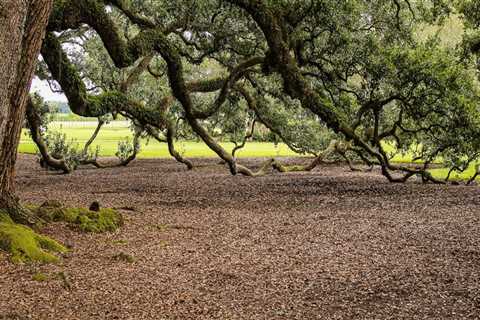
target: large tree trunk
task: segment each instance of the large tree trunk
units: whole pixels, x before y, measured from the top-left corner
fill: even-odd
[[[25,210],[21,209],[15,196],[14,181],[16,156],[24,118],[26,101],[30,87],[32,78],[52,6],[53,0],[30,0],[26,1],[12,0],[0,0],[0,51],[0,207],[7,211],[16,222],[30,224],[34,222]]]

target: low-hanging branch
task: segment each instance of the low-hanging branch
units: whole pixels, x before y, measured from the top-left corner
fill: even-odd
[[[206,90],[213,91],[223,89],[216,104],[217,105],[223,101],[227,91],[238,80],[244,69],[255,65],[261,62],[261,58],[255,58],[242,65],[229,77],[225,80],[219,80],[187,85],[183,78],[183,68],[180,57],[160,28],[143,30],[138,36],[127,44],[120,38],[114,25],[103,12],[94,11],[96,18],[92,20],[92,16],[84,17],[86,11],[91,15],[92,11],[84,5],[84,1],[79,1],[76,5],[68,1],[68,5],[78,8],[79,12],[72,21],[64,19],[59,23],[53,23],[50,30],[61,30],[67,27],[75,27],[80,22],[89,24],[100,36],[117,67],[129,66],[142,54],[150,55],[154,51],[160,54],[168,64],[168,75],[173,94],[183,107],[186,113],[186,119],[195,133],[199,135],[209,147],[228,163],[232,174],[239,173],[254,177],[256,173],[243,166],[237,165],[233,157],[218,144],[201,125],[196,116],[201,116],[194,109],[188,88],[192,90],[196,88],[202,92]],[[113,91],[90,97],[86,92],[85,86],[54,35],[49,32],[42,48],[42,55],[49,68],[53,78],[59,82],[69,101],[73,112],[85,116],[99,116],[114,112],[122,112],[135,119],[158,128],[162,117],[160,109],[146,111],[141,104],[132,102],[122,93],[118,91]],[[102,17],[103,21],[99,26],[99,17]]]
[[[26,114],[26,118],[32,139],[36,145],[41,155],[41,165],[45,167],[51,168],[55,170],[59,170],[65,173],[69,173],[73,171],[73,168],[70,167],[64,159],[56,159],[49,154],[48,148],[43,139],[41,129],[41,124],[42,122],[36,106],[30,97],[27,102]]]
[[[129,75],[124,82],[120,83],[120,91],[114,91],[108,92],[98,95],[88,95],[83,82],[78,76],[74,66],[70,62],[54,35],[50,34],[45,42],[42,51],[44,58],[52,73],[53,78],[59,82],[69,101],[69,104],[73,112],[82,116],[103,116],[109,113],[120,113],[140,123],[160,129],[166,127],[167,133],[169,150],[173,157],[182,163],[186,164],[189,169],[193,166],[191,162],[181,157],[179,153],[175,151],[173,144],[173,125],[169,123],[165,119],[164,114],[172,100],[168,97],[160,102],[158,108],[153,110],[127,98],[126,93],[128,89],[148,66],[151,60],[150,56],[143,59]],[[87,159],[81,164],[92,164],[99,168],[107,167],[92,159]],[[190,86],[194,89],[197,88],[204,90],[205,83],[195,83]],[[57,68],[53,66],[62,65],[64,67]],[[51,50],[55,50],[59,53],[57,54]]]
[[[188,170],[193,170],[194,166],[193,162],[188,159],[184,157],[176,150],[175,145],[175,138],[176,134],[175,126],[170,119],[167,123],[167,127],[165,137],[163,140],[159,135],[152,127],[148,126],[143,127],[149,135],[159,142],[163,143],[167,143],[168,149],[171,156],[179,162],[185,164]]]
[[[432,176],[429,172],[422,169],[412,169],[405,166],[393,165],[380,144],[373,146],[356,134],[354,129],[350,127],[338,110],[321,90],[317,91],[312,89],[312,85],[305,78],[296,60],[292,55],[290,36],[283,16],[277,11],[271,9],[263,1],[247,0],[227,0],[231,3],[246,11],[256,23],[262,31],[269,48],[269,55],[265,61],[266,67],[278,73],[283,78],[283,89],[291,98],[296,99],[306,108],[310,110],[315,114],[331,129],[335,132],[344,135],[347,141],[351,141],[356,146],[362,149],[370,156],[374,158],[380,163],[383,175],[391,182],[404,182],[414,175],[420,175],[426,180],[436,183],[443,183]],[[394,177],[390,172],[404,172],[403,176],[399,178]]]
[[[135,133],[133,137],[132,146],[132,152],[125,158],[119,158],[119,161],[115,163],[103,163],[99,162],[97,158],[85,158],[81,159],[79,164],[84,165],[92,165],[99,169],[103,169],[119,167],[125,167],[135,160],[137,156],[140,149],[140,139],[141,137],[140,133]]]
[[[264,99],[260,96],[256,98],[247,90],[245,86],[240,85],[236,85],[235,89],[245,100],[249,109],[255,113],[256,119],[266,127],[273,133],[277,135],[291,150],[300,154],[304,152],[294,144],[295,143],[285,137],[283,133],[280,129],[278,125],[274,125],[269,118],[264,116],[260,109],[259,103],[264,104]],[[317,157],[317,154],[311,154]]]
[[[236,153],[240,150],[244,148],[248,140],[253,137],[255,129],[255,125],[257,120],[258,119],[254,118],[251,123],[251,127],[249,128],[247,132],[244,136],[241,143],[239,145],[236,140],[232,140],[232,143],[234,143],[234,148],[233,148],[231,153],[234,158],[235,158]]]
[[[32,139],[36,145],[41,157],[40,162],[42,167],[54,170],[62,171],[65,175],[75,170],[75,165],[92,165],[101,169],[126,166],[134,160],[138,154],[140,142],[140,134],[135,134],[132,145],[132,152],[124,159],[120,159],[119,163],[110,163],[104,164],[100,163],[96,157],[90,157],[88,151],[89,147],[94,141],[104,123],[101,119],[95,131],[91,137],[86,143],[78,158],[73,163],[69,163],[64,157],[64,155],[60,155],[52,156],[50,153],[43,137],[41,119],[37,107],[31,98],[28,99],[26,117]]]
[[[474,173],[468,181],[467,180],[467,185],[473,184],[477,178],[479,175],[480,177],[480,164],[476,164],[475,167],[475,169]]]
[[[92,135],[89,139],[85,144],[83,149],[82,154],[85,155],[88,153],[90,147],[97,137],[102,128],[106,122],[102,119],[100,118],[99,117],[97,126]]]
[[[328,158],[336,154],[340,155],[346,160],[349,167],[352,171],[361,171],[363,170],[354,167],[350,159],[346,156],[346,152],[350,149],[351,145],[347,143],[333,139],[330,142],[327,148],[321,152],[315,157],[313,161],[306,165],[284,165],[277,160],[273,164],[273,166],[277,171],[285,173],[288,172],[307,172],[311,171],[321,164],[326,163]]]
[[[334,81],[348,82],[348,77],[331,80],[332,84],[325,84],[330,80],[320,74],[330,72],[321,65],[310,59],[305,68],[306,56],[292,22],[292,17],[274,5],[255,0],[227,0],[231,5],[244,12],[255,24],[255,38],[259,31],[264,34],[255,42],[259,49],[252,58],[230,69],[227,77],[187,83],[183,65],[186,57],[174,39],[188,30],[188,23],[179,19],[170,25],[162,26],[156,21],[134,11],[127,1],[66,0],[57,3],[48,28],[50,32],[47,36],[42,53],[54,79],[59,82],[69,101],[74,113],[96,117],[109,113],[121,113],[132,119],[161,130],[166,129],[165,113],[176,98],[185,113],[184,118],[193,130],[229,167],[231,173],[252,176],[257,174],[237,163],[235,156],[226,151],[210,134],[202,124],[201,120],[205,120],[218,112],[239,81],[253,71],[266,76],[273,74],[281,79],[281,93],[298,102],[303,109],[310,110],[326,126],[344,139],[351,147],[351,151],[357,154],[367,165],[378,164],[382,173],[390,182],[404,182],[413,176],[421,176],[424,181],[443,184],[427,171],[431,159],[427,159],[425,166],[418,168],[393,164],[382,143],[386,139],[400,140],[400,134],[429,134],[433,127],[447,131],[450,127],[439,123],[423,125],[419,120],[420,129],[410,129],[405,126],[402,119],[404,110],[411,113],[416,112],[415,116],[449,116],[436,108],[437,92],[429,92],[402,102],[405,97],[394,94],[380,99],[371,98],[362,102],[356,118],[352,121],[342,108],[342,99],[334,96],[336,91],[355,95],[359,101],[362,96],[342,85],[336,85]],[[52,32],[78,28],[85,24],[95,30],[117,68],[134,66],[136,61],[143,59],[136,66],[145,65],[143,69],[149,70],[149,62],[155,54],[161,56],[167,65],[167,75],[173,97],[166,97],[162,106],[147,107],[130,99],[122,89],[107,91],[97,95],[89,95],[82,80]],[[123,13],[138,29],[135,36],[130,39],[123,37],[105,9],[105,5],[113,5]],[[384,107],[391,103],[404,104],[398,120],[389,128],[381,127],[381,116]],[[193,102],[192,92],[219,92],[217,97],[207,108],[198,109]],[[420,87],[433,82],[428,78],[412,77],[420,80],[410,85],[401,85],[408,98]],[[426,99],[427,111],[412,111],[419,99]],[[205,53],[215,60],[221,60],[214,47],[213,51],[198,52],[203,57]],[[225,53],[231,50],[234,59],[243,56],[232,48],[224,46]],[[355,169],[345,152],[338,153],[347,160],[351,168]],[[269,121],[258,116],[256,117],[268,127]],[[366,135],[359,132],[372,129],[372,134]],[[249,97],[240,92],[244,97],[249,105]],[[203,47],[194,45],[197,51],[201,51]],[[319,68],[311,73],[309,68]],[[321,72],[318,77],[310,76]]]

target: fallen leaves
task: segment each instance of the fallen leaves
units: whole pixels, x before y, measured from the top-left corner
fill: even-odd
[[[186,171],[180,164],[165,160],[138,160],[130,167],[111,170],[80,170],[68,176],[53,175],[37,168],[30,157],[20,156],[19,193],[24,202],[35,203],[54,198],[73,206],[86,206],[96,199],[106,207],[135,208],[135,212],[126,210],[127,224],[115,233],[96,235],[81,234],[60,226],[49,226],[44,232],[57,239],[74,243],[73,252],[58,266],[49,266],[35,271],[53,275],[64,272],[69,286],[55,276],[55,281],[33,282],[30,268],[11,265],[7,259],[0,259],[0,314],[15,314],[36,319],[415,319],[477,319],[480,312],[480,190],[476,187],[453,186],[449,187],[417,184],[391,185],[377,173],[352,173],[343,167],[326,166],[309,173],[275,174],[259,178],[232,177],[220,166],[209,166],[217,160],[197,160],[204,166],[202,170]],[[120,254],[134,258],[134,263],[123,260]],[[262,161],[249,161],[248,166],[260,165]],[[34,176],[35,184],[27,184]],[[113,192],[98,193],[99,189]]]

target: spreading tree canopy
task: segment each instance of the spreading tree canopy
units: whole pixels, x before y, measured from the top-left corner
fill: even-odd
[[[336,153],[349,161],[353,158],[371,166],[378,165],[391,182],[403,182],[413,176],[419,176],[425,181],[440,182],[430,175],[428,169],[433,162],[442,161],[453,170],[462,171],[477,159],[480,151],[479,132],[478,86],[472,58],[465,55],[467,45],[450,48],[444,47],[436,35],[419,36],[421,28],[437,24],[463,11],[473,27],[477,26],[476,1],[467,1],[455,7],[448,2],[395,0],[367,1],[302,1],[238,0],[138,1],[56,0],[47,28],[47,34],[41,50],[42,61],[36,75],[56,83],[67,97],[72,111],[80,116],[99,117],[122,115],[132,120],[139,135],[147,135],[168,143],[173,156],[190,168],[194,165],[175,150],[174,140],[180,133],[197,135],[227,164],[232,174],[261,175],[271,166],[281,171],[311,169],[328,154]],[[272,159],[256,173],[238,163],[235,153],[252,134],[257,123],[261,123],[295,151],[317,157],[310,166],[289,168]],[[400,165],[391,162],[397,152],[408,152],[423,165],[416,166]],[[219,131],[238,146],[229,153],[217,141]],[[50,159],[53,166],[69,171],[61,159]],[[473,34],[464,41],[478,51]],[[31,99],[30,107],[35,111],[35,103]]]

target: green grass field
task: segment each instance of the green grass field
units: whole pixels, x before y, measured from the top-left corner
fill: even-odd
[[[100,146],[100,156],[105,157],[111,157],[115,155],[119,141],[131,136],[130,130],[124,127],[106,126],[101,131],[92,147]],[[276,146],[272,143],[253,142],[248,142],[245,148],[236,153],[238,157],[271,157],[300,156],[283,144]],[[67,134],[68,139],[73,139],[81,148],[90,137],[96,127],[94,123],[91,125],[84,126],[78,125],[74,125],[70,127],[53,126],[52,130]],[[216,154],[207,147],[203,142],[187,141],[179,141],[176,145],[177,150],[185,156],[190,158],[209,157],[216,157]],[[170,158],[166,143],[160,143],[154,140],[143,141],[139,158]],[[36,146],[28,135],[26,129],[22,134],[19,149],[20,153],[36,154]],[[474,173],[475,168],[472,166],[467,170],[460,174],[456,173],[452,174],[452,179],[465,180],[470,178]],[[448,173],[448,169],[434,169],[430,171],[436,178],[444,178]],[[394,162],[411,162],[412,157],[407,154],[403,156],[395,156]],[[228,150],[233,148],[233,143],[222,143],[222,146]]]
[[[100,132],[92,147],[100,146],[100,155],[104,157],[116,156],[117,146],[119,141],[132,136],[129,128],[117,127],[104,127]],[[276,148],[273,143],[250,142],[241,150],[237,152],[237,157],[263,157],[286,156],[293,156],[297,155],[284,144],[279,144]],[[188,141],[189,142],[178,141],[176,145],[177,150],[182,153],[187,157],[193,158],[200,157],[214,157],[217,155],[212,151],[202,142]],[[160,143],[154,140],[149,141],[143,141],[139,158],[169,158],[170,156],[166,143]],[[66,133],[68,139],[73,139],[82,147],[92,134],[96,127],[92,126],[91,127],[55,128],[54,130],[59,132]],[[36,153],[36,146],[25,131],[23,131],[19,148],[20,153],[28,153],[32,154]],[[231,150],[235,146],[231,143],[221,143],[227,150]]]

